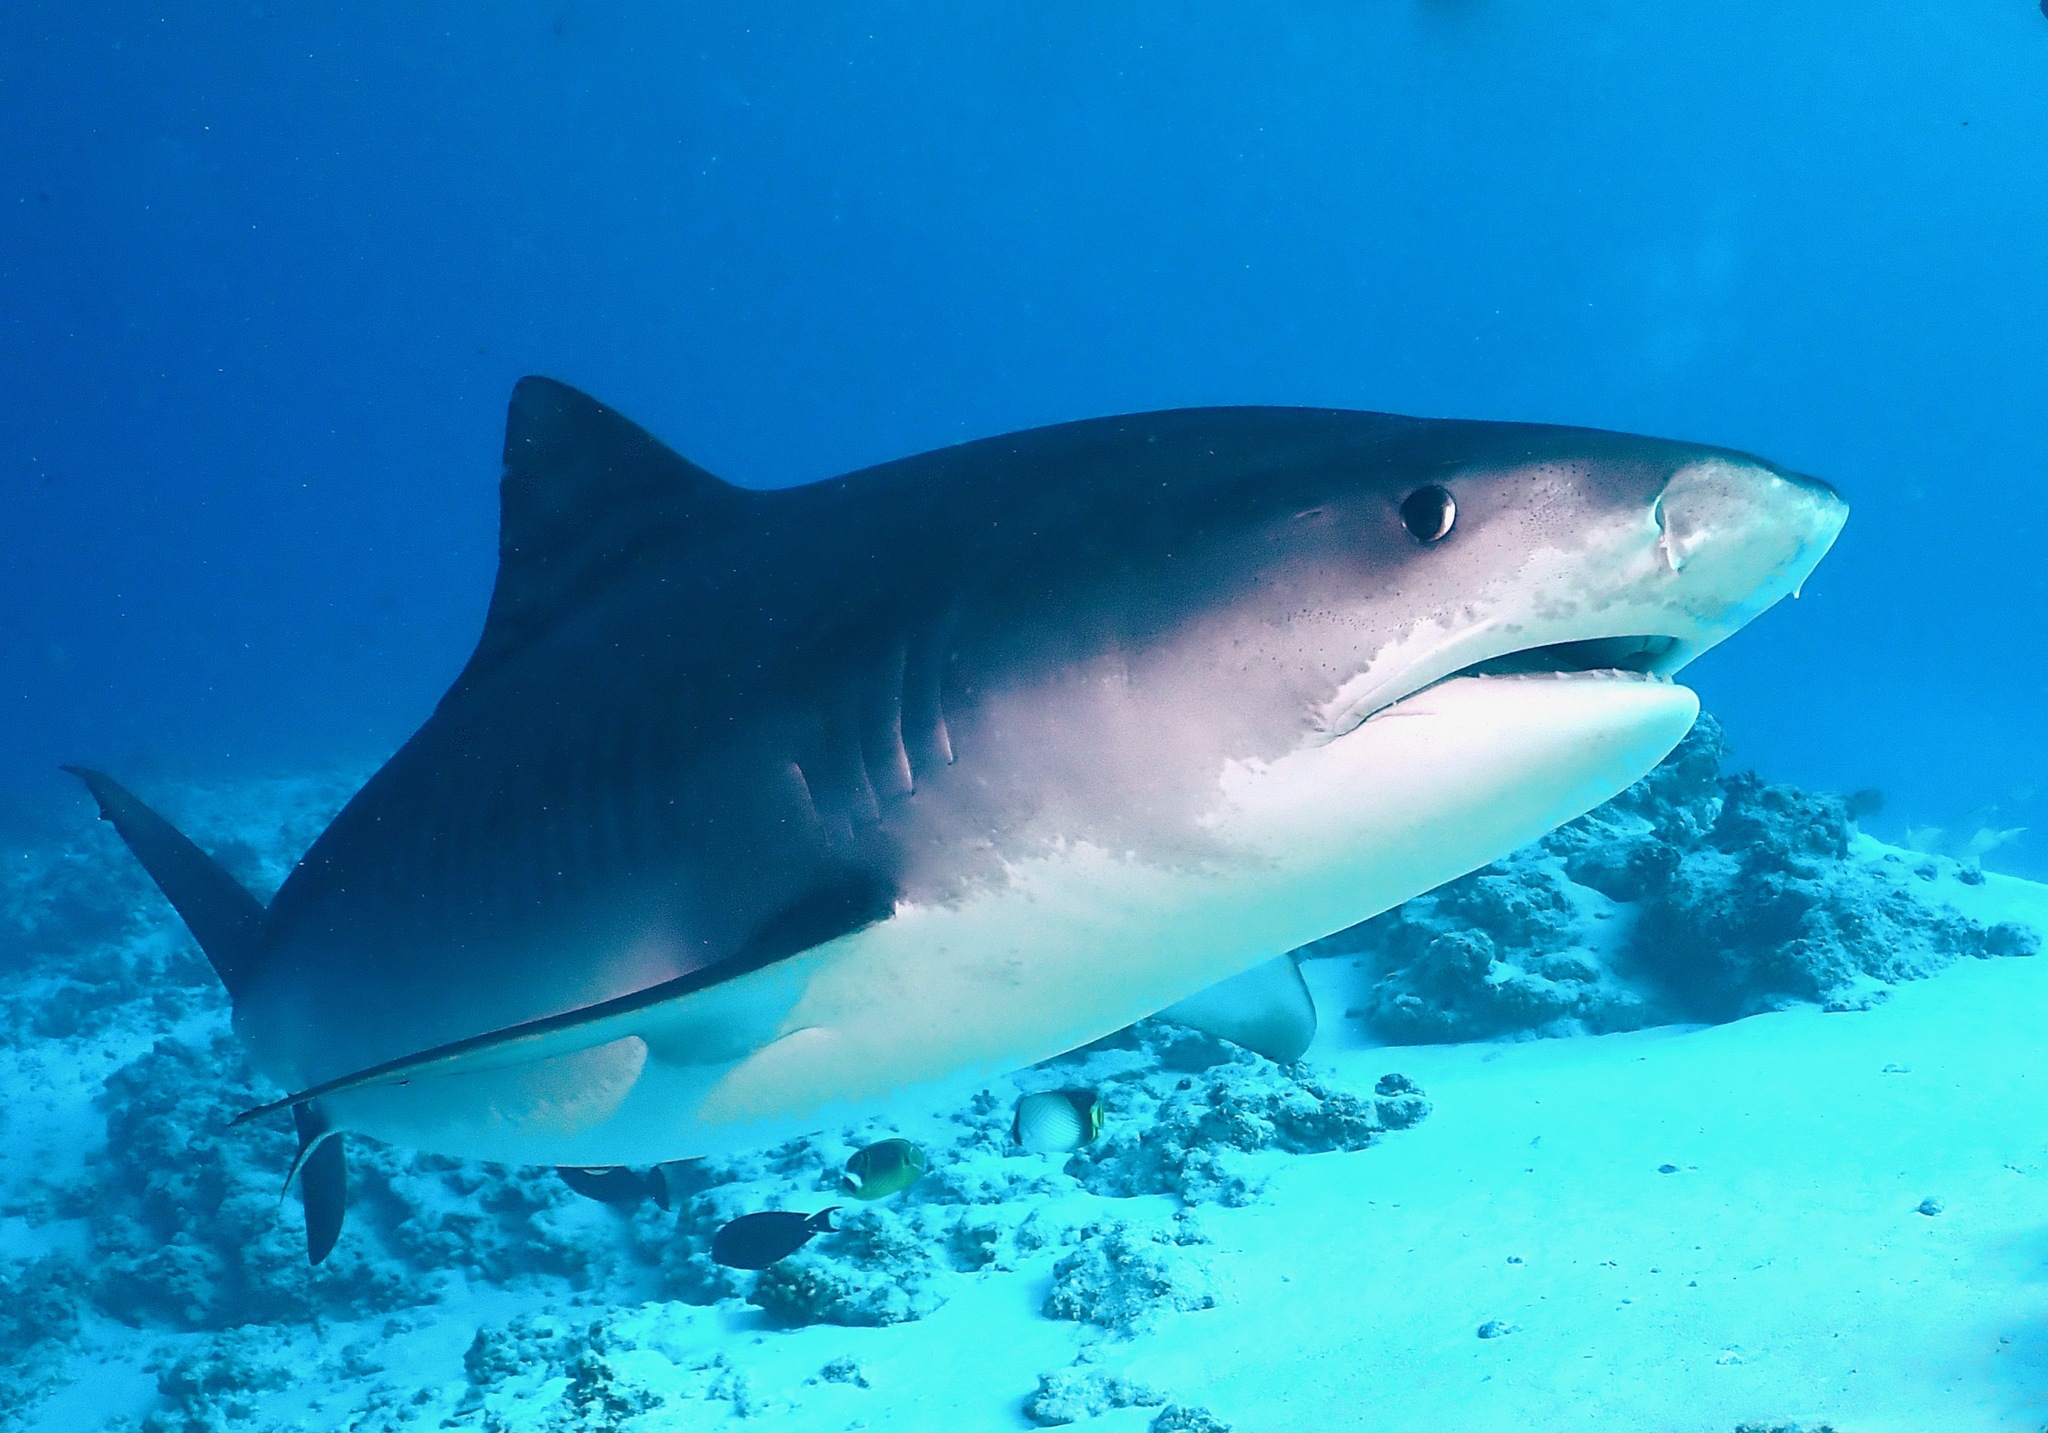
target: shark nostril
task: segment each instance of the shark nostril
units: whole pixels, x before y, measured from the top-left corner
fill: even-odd
[[[1679,573],[1685,561],[1674,543],[1666,512],[1664,499],[1661,494],[1653,505],[1652,514],[1658,533],[1656,545],[1658,556],[1667,569],[1674,574]]]
[[[1782,470],[1780,476],[1787,482],[1805,491],[1824,504],[1840,505],[1846,509],[1846,503],[1838,489],[1826,480],[1808,474]]]

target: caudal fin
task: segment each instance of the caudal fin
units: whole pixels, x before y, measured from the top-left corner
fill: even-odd
[[[196,938],[231,997],[239,993],[258,949],[265,908],[222,867],[162,817],[102,772],[67,765],[63,769],[80,778],[97,802],[102,819],[109,820]]]

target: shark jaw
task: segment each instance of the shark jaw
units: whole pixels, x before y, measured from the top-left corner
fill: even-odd
[[[1788,596],[1794,596],[1844,528],[1848,507],[1825,484],[1719,456],[1681,467],[1653,503],[1587,527],[1570,546],[1538,546],[1519,562],[1501,564],[1491,581],[1463,597],[1454,609],[1425,615],[1374,654],[1318,712],[1318,727],[1329,737],[1341,736],[1362,722],[1448,677],[1613,671],[1668,678]]]
[[[1229,855],[1195,865],[1158,865],[1082,843],[1015,863],[1005,884],[956,905],[900,905],[890,919],[621,1025],[580,1031],[570,1047],[511,1064],[361,1088],[327,1097],[338,1123],[386,1139],[481,1158],[580,1165],[641,1164],[751,1147],[1028,1065],[1101,1037],[1270,957],[1332,933],[1499,857],[1607,800],[1651,770],[1689,730],[1699,706],[1691,690],[1641,673],[1465,675],[1441,681],[1380,711],[1339,740],[1310,742],[1276,761],[1229,763],[1209,825]]]

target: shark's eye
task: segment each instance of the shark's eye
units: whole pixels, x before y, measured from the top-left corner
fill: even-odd
[[[1402,502],[1400,511],[1403,522],[1409,532],[1421,543],[1435,543],[1450,533],[1456,518],[1456,504],[1451,494],[1441,486],[1429,485],[1416,490]]]

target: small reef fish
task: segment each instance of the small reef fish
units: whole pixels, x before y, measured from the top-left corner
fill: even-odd
[[[1033,1153],[1066,1153],[1090,1143],[1100,1135],[1103,1125],[1103,1110],[1098,1096],[1090,1090],[1059,1090],[1028,1095],[1018,1101],[1012,1132],[1013,1140]]]
[[[740,1216],[721,1227],[713,1237],[710,1253],[715,1263],[735,1269],[761,1270],[796,1252],[819,1233],[836,1232],[830,1218],[839,1206],[832,1206],[810,1215],[795,1211],[763,1211]]]
[[[570,1189],[584,1197],[615,1206],[632,1207],[651,1197],[662,1211],[670,1208],[668,1184],[660,1169],[639,1170],[623,1166],[599,1167],[559,1166],[556,1173]]]
[[[847,1193],[860,1200],[875,1200],[885,1198],[906,1189],[924,1175],[927,1169],[927,1156],[920,1146],[904,1138],[891,1138],[863,1148],[848,1159],[842,1183]]]

